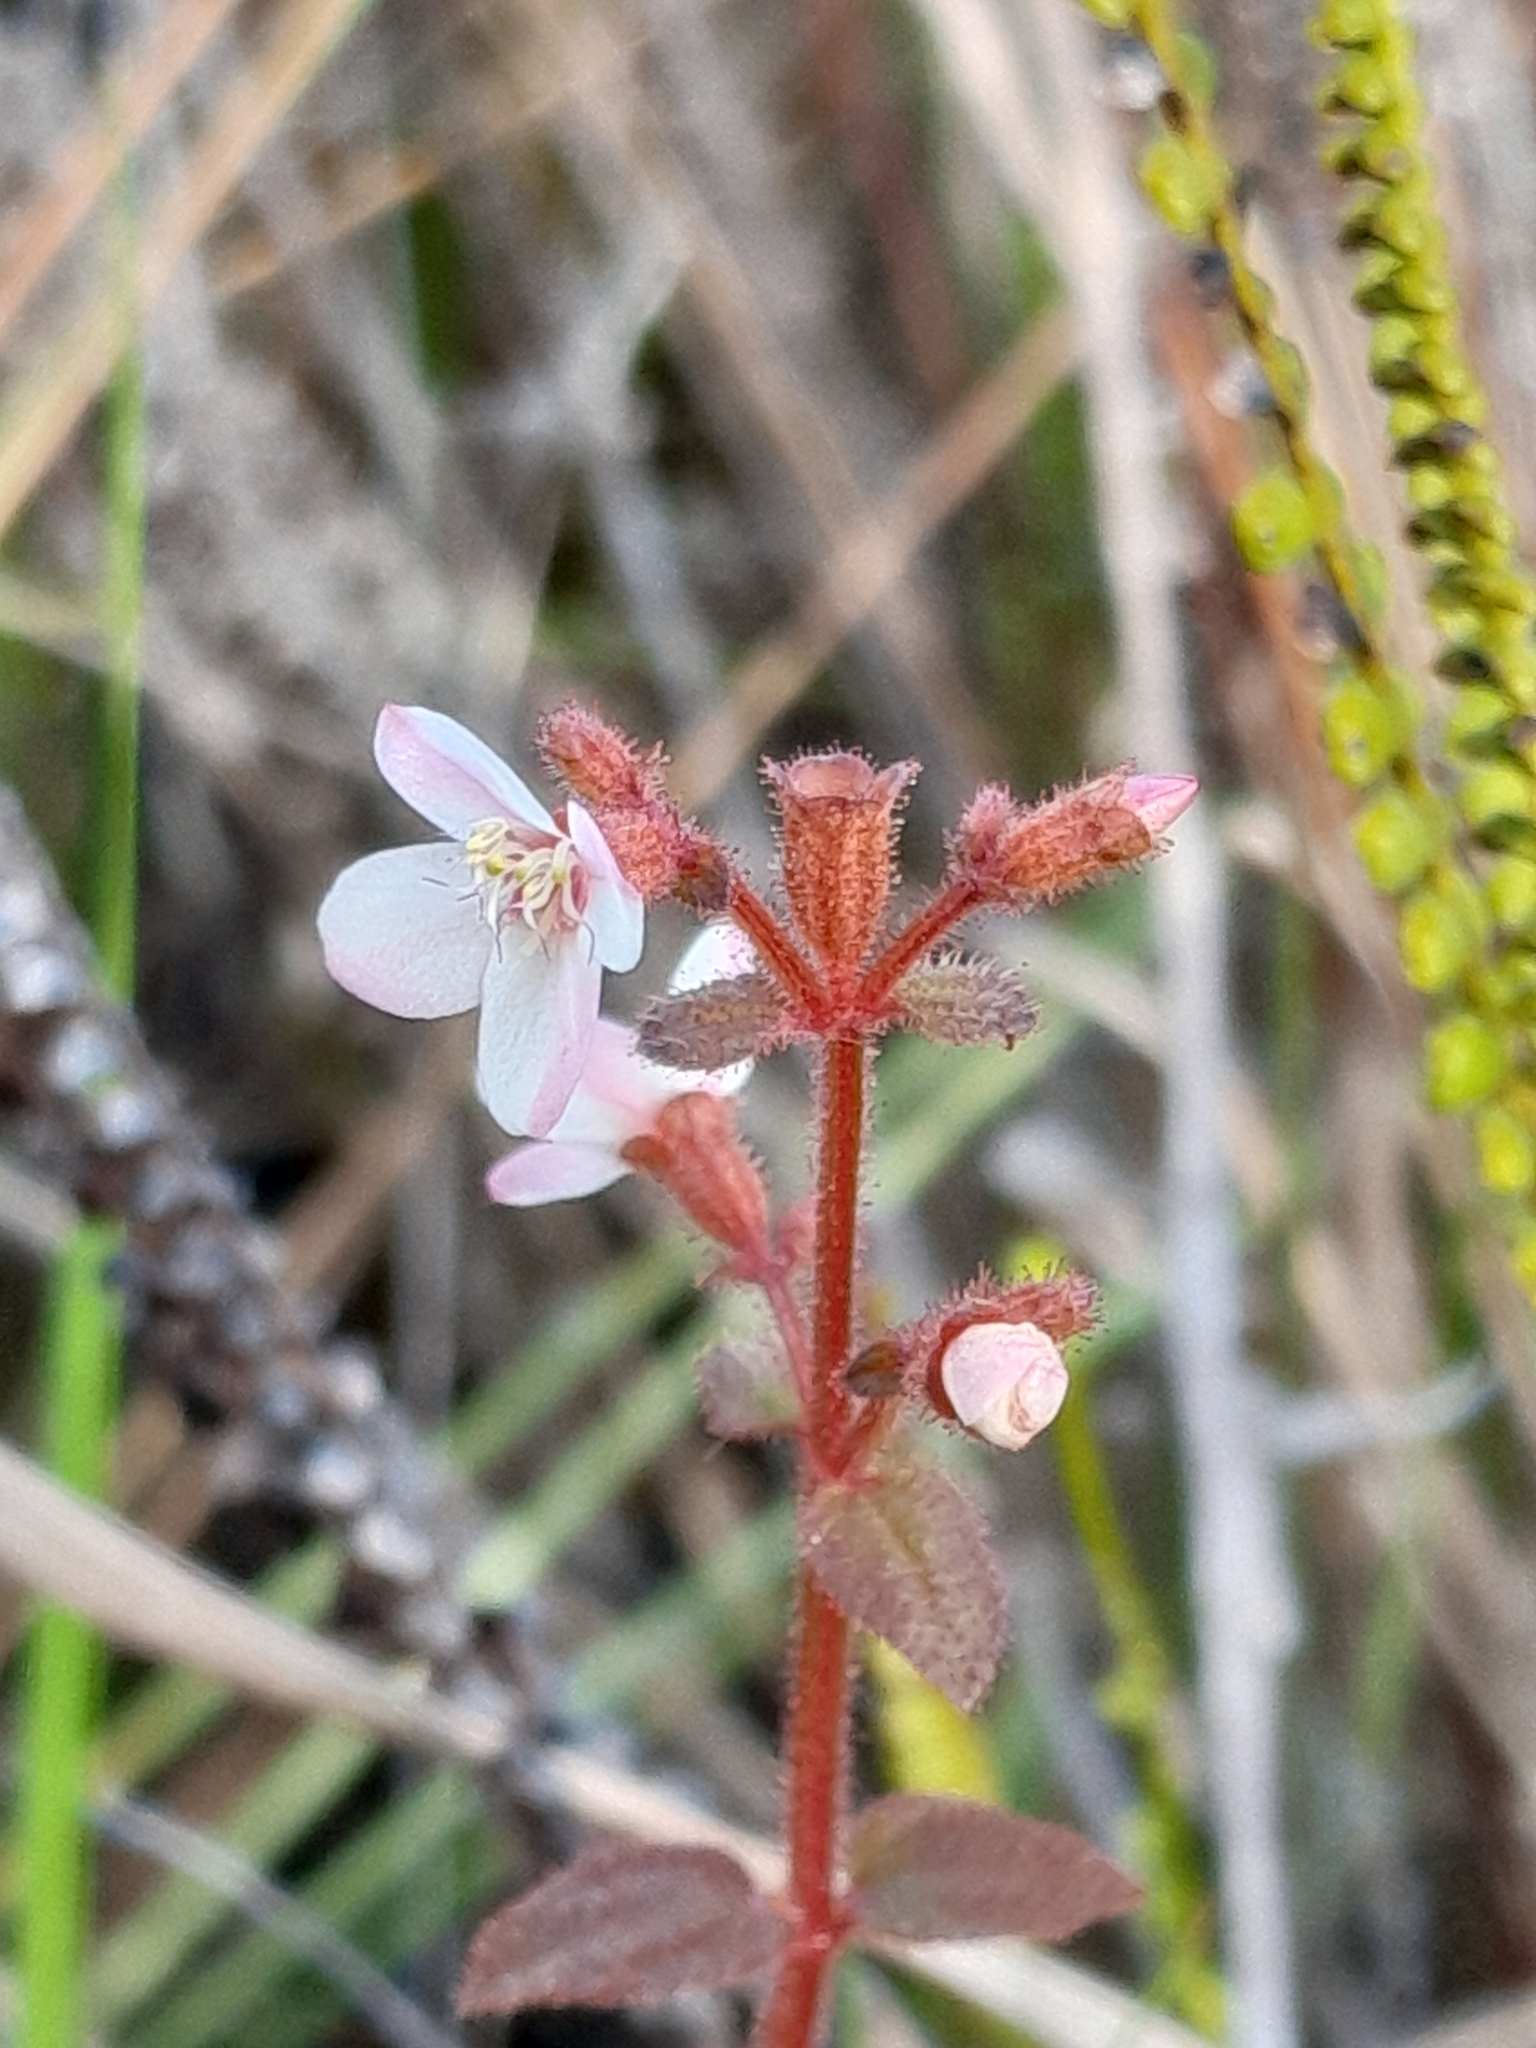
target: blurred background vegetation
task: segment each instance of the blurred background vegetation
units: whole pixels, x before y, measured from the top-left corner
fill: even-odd
[[[1011,1056],[896,1041],[885,1052],[868,1220],[874,1318],[901,1316],[973,1268],[1069,1256],[1104,1283],[1108,1311],[1059,1428],[1024,1459],[967,1458],[1009,1563],[1017,1654],[979,1722],[961,1726],[888,1657],[869,1662],[867,1783],[959,1789],[1072,1820],[1146,1876],[1146,1912],[1055,1964],[998,1946],[937,1976],[850,1969],[837,2022],[845,2042],[1511,2048],[1536,2036],[1536,1384],[1531,1327],[1458,1131],[1419,1106],[1417,1014],[1317,734],[1339,620],[1305,573],[1251,577],[1231,541],[1228,510],[1272,459],[1272,396],[1231,313],[1222,262],[1162,227],[1132,178],[1168,83],[1144,45],[1055,0],[7,0],[0,25],[0,764],[46,853],[7,826],[0,883],[0,1434],[227,1581],[265,1679],[217,1683],[193,1612],[100,1613],[119,1650],[28,1630],[54,1561],[0,1536],[1,2036],[163,2048],[449,2043],[455,1960],[478,1913],[598,1825],[775,1831],[774,1737],[789,1539],[776,1458],[702,1434],[690,1371],[722,1312],[648,1189],[514,1215],[480,1193],[500,1137],[468,1097],[465,1035],[367,1012],[325,979],[312,914],[340,865],[415,828],[373,775],[368,738],[382,702],[431,702],[517,755],[542,708],[575,692],[672,751],[677,783],[768,874],[757,757],[832,742],[923,761],[904,845],[912,888],[936,874],[946,822],[981,779],[1030,792],[1115,761],[1200,773],[1207,794],[1166,863],[1066,910],[979,936],[1029,963],[1045,1028]],[[1312,375],[1312,429],[1391,574],[1382,637],[1438,716],[1430,637],[1320,146],[1318,55],[1296,0],[1199,8],[1246,242]],[[1531,531],[1536,420],[1536,33],[1522,0],[1414,4],[1440,201],[1514,518]],[[514,1719],[513,1765],[488,1773],[468,1723],[393,1728],[345,1688],[404,1658],[465,1712]],[[639,2022],[565,2014],[517,2022],[523,2044],[737,2040],[738,2006],[712,1998]],[[753,1080],[747,1121],[786,1195],[804,1186],[803,1071],[784,1058]],[[274,1606],[373,1661],[323,1686],[305,1640],[254,1633]],[[661,981],[686,932],[664,911],[623,1008]],[[89,982],[47,862],[100,936],[104,981]],[[114,1034],[111,989],[131,990],[143,1043]],[[131,1304],[122,1377],[112,1334],[120,1283]]]

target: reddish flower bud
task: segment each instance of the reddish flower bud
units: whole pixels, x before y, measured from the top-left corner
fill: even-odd
[[[666,795],[663,778],[666,758],[660,745],[646,750],[599,715],[573,702],[564,703],[547,712],[538,723],[537,744],[547,766],[578,798],[593,808],[638,806]]]
[[[572,702],[554,708],[539,722],[538,745],[547,765],[591,810],[625,878],[648,903],[671,894],[705,917],[723,909],[729,889],[729,864],[721,847],[691,820],[685,819],[665,788],[667,758],[661,746],[645,749],[598,715]]]
[[[760,1171],[739,1135],[734,1104],[718,1095],[700,1092],[678,1096],[659,1112],[652,1130],[630,1140],[621,1152],[626,1163],[658,1180],[698,1228],[751,1267],[766,1269],[773,1259],[768,1223],[768,1201]]]
[[[830,751],[785,763],[764,763],[764,773],[778,801],[783,880],[795,923],[811,949],[825,965],[854,969],[862,962],[874,939],[892,886],[897,807],[919,772],[916,762],[903,762],[879,772],[859,754]]]
[[[1045,1331],[1030,1323],[982,1322],[962,1330],[945,1348],[937,1364],[936,1403],[971,1433],[1008,1451],[1023,1448],[1057,1416],[1068,1388],[1068,1373],[1059,1349]]]
[[[1021,806],[999,785],[983,787],[962,816],[953,848],[953,872],[971,877],[992,900],[1026,898],[1048,902],[1111,871],[1133,866],[1158,851],[1158,838],[1190,804],[1198,790],[1196,778],[1185,776],[1141,776],[1118,770],[1059,792],[1036,806]]]

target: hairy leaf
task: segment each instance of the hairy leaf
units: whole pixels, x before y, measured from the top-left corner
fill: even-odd
[[[639,1049],[645,1057],[666,1066],[689,1072],[715,1071],[759,1056],[786,1043],[784,994],[767,974],[758,971],[709,983],[702,987],[656,999],[647,1008],[639,1023]]]
[[[861,1928],[911,1939],[953,1939],[1006,1934],[1041,1941],[1062,1941],[1088,1924],[1132,1910],[1141,1901],[1142,1887],[1125,1871],[1072,1829],[963,1799],[899,1793],[875,1800],[855,1818],[851,1840],[852,1907]]]
[[[1018,974],[998,960],[982,957],[941,959],[916,968],[904,977],[895,991],[900,1023],[936,1042],[961,1045],[1000,1042],[1009,1047],[1036,1027],[1039,1013]]]
[[[974,1709],[991,1686],[1007,1638],[1002,1584],[979,1509],[938,1467],[898,1453],[885,1460],[871,1479],[857,1485],[826,1483],[802,1499],[801,1512],[802,1551],[826,1592],[851,1619],[889,1642],[963,1711]]]
[[[793,1430],[800,1410],[793,1380],[783,1354],[766,1343],[741,1342],[714,1346],[699,1359],[697,1371],[705,1424],[710,1433],[722,1439],[753,1439]]]
[[[772,1967],[783,1939],[783,1923],[740,1866],[726,1854],[710,1848],[670,1847],[606,1840],[585,1847],[572,1863],[487,1918],[470,1943],[456,2006],[462,2017],[510,2013],[526,2007],[573,2004],[607,2006],[656,2004],[683,1992],[749,1984]]]

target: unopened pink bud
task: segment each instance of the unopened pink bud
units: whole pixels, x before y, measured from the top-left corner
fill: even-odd
[[[1058,1347],[1044,1331],[1032,1323],[976,1323],[961,1331],[945,1349],[940,1364],[940,1380],[959,1423],[987,1442],[1009,1451],[1023,1448],[1053,1420],[1062,1406],[1068,1387],[1068,1372]]]
[[[1165,832],[1192,804],[1199,790],[1198,778],[1188,775],[1132,775],[1124,784],[1124,800],[1154,839]]]

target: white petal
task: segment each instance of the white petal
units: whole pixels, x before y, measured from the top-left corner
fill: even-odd
[[[572,799],[567,806],[568,831],[589,875],[589,893],[584,920],[591,934],[596,957],[601,964],[616,972],[627,972],[638,963],[644,944],[644,904],[639,895],[624,878],[597,824],[579,803]]]
[[[680,993],[701,987],[716,980],[742,977],[759,966],[758,955],[748,936],[729,920],[716,920],[704,926],[690,942],[679,959],[668,981],[669,992]]]
[[[440,843],[392,848],[366,857],[341,872],[320,906],[317,921],[328,971],[348,991],[390,1014],[412,1018],[437,1018],[464,1012],[477,1004],[492,941],[458,848]]]
[[[492,1200],[508,1206],[526,1207],[593,1194],[613,1184],[630,1171],[614,1150],[602,1145],[551,1140],[530,1142],[495,1162],[486,1177],[486,1191]]]
[[[472,826],[491,817],[511,817],[546,831],[554,831],[553,819],[528,786],[493,751],[458,722],[426,707],[388,704],[381,710],[375,730],[374,753],[381,773],[394,790],[439,829],[461,840]]]
[[[566,1108],[581,1076],[596,1022],[601,973],[596,961],[587,959],[584,935],[577,930],[554,941],[547,953],[535,946],[516,948],[513,935],[504,933],[483,977],[476,1085],[489,1113],[508,1132],[546,1138]]]

